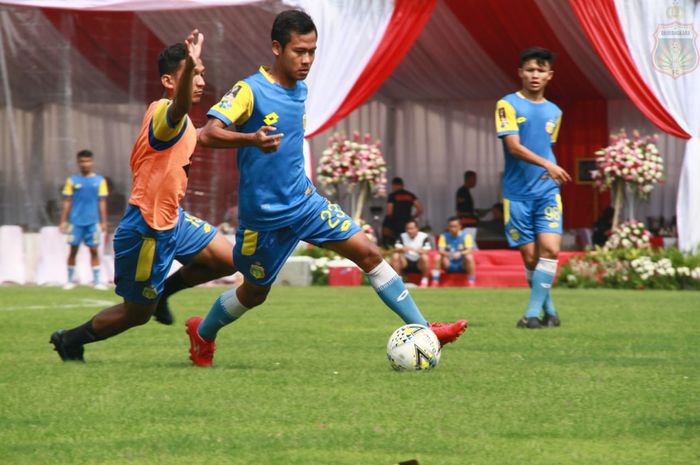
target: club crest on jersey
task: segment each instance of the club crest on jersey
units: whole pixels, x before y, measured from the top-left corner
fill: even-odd
[[[259,280],[264,278],[265,276],[265,271],[263,266],[259,263],[255,263],[250,266],[250,274],[255,278]]]
[[[273,125],[278,122],[279,118],[278,114],[276,112],[272,112],[268,114],[267,114],[263,120],[266,125]]]
[[[549,120],[545,125],[545,130],[548,134],[552,135],[556,127],[556,121],[552,120]]]

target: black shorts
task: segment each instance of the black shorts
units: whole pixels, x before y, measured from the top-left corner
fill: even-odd
[[[421,273],[421,271],[419,268],[419,261],[414,261],[407,259],[406,258],[407,264],[407,265],[405,269],[405,273]]]

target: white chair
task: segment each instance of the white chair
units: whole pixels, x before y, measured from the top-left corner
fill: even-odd
[[[67,248],[65,235],[61,233],[58,227],[54,226],[48,226],[40,229],[39,234],[39,254],[37,263],[36,282],[40,285],[61,285],[66,283],[67,279]]]
[[[23,238],[23,232],[21,226],[6,225],[0,227],[0,283],[26,284],[25,261]]]

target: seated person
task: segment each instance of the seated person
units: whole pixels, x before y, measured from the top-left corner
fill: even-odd
[[[426,233],[419,231],[418,226],[415,220],[411,220],[405,224],[406,231],[401,233],[395,244],[395,252],[392,257],[391,262],[392,266],[398,274],[409,273],[421,273],[422,277],[420,283],[420,287],[428,287],[429,268],[428,253],[432,248],[429,236]]]
[[[482,238],[482,233],[489,238],[501,238],[505,240],[504,210],[503,203],[496,203],[491,208],[490,212],[492,218],[489,220],[480,222],[478,228],[480,238]]]
[[[472,236],[465,231],[461,230],[460,220],[456,216],[448,219],[447,231],[440,235],[438,241],[438,250],[440,255],[439,266],[433,272],[433,284],[434,286],[439,282],[440,272],[440,268],[447,273],[467,273],[470,287],[475,285],[475,266],[472,251],[474,247],[474,242]]]
[[[607,207],[596,221],[593,226],[592,241],[595,246],[603,247],[607,241],[612,229],[612,225],[614,213],[614,209],[611,207]]]

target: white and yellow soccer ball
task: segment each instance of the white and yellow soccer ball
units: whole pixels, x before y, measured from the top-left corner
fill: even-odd
[[[398,371],[411,371],[428,370],[434,368],[439,363],[441,352],[441,346],[434,332],[428,328],[424,326],[416,324],[409,324],[396,329],[391,335],[387,344],[387,356],[392,368]]]

